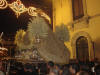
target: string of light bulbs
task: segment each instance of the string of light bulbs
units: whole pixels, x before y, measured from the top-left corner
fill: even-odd
[[[9,4],[8,3],[6,0],[0,0],[0,9],[4,9],[8,7],[8,6],[15,12],[17,19],[22,13],[27,12],[29,12],[27,13],[31,16],[38,16],[39,13],[41,15],[39,16],[41,16],[48,20],[49,22],[50,23],[51,23],[51,19],[50,18],[47,14],[42,11],[38,10],[34,7],[31,6],[28,8],[25,7],[23,3],[22,5],[22,2],[19,0],[14,1],[13,3]],[[39,12],[39,11],[40,11],[41,12]]]
[[[6,0],[0,0],[0,9],[4,9],[7,8],[8,5]]]

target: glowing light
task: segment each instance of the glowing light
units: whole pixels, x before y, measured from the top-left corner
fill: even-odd
[[[7,48],[1,47],[0,46],[0,50],[9,50]]]
[[[51,22],[51,20],[49,16],[43,12],[42,11],[41,16],[42,16],[48,20],[49,22],[50,24]]]
[[[36,12],[36,8],[34,7],[29,7],[28,10],[29,15],[33,16],[37,16],[38,14]]]
[[[17,17],[17,19],[20,15],[21,14],[27,11],[30,16],[38,16],[39,13],[40,15],[41,16],[48,20],[50,24],[51,22],[51,20],[49,16],[41,10],[39,8],[38,10],[34,7],[25,8],[25,7],[20,0],[17,0],[10,4],[8,4],[6,0],[0,0],[0,9],[4,9],[7,8],[8,5],[15,13]]]
[[[3,31],[0,35],[0,43],[2,41]]]
[[[27,7],[26,9],[25,7],[21,2],[20,0],[16,0],[18,1],[11,3],[13,4],[9,4],[9,7],[16,13],[17,17],[22,13],[27,11]]]
[[[0,9],[4,9],[7,8],[8,4],[6,0],[0,0]]]

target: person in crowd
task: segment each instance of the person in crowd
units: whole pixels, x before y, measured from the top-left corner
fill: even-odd
[[[82,63],[80,66],[80,70],[87,72],[91,75],[93,75],[92,68],[93,64],[91,63]],[[91,66],[90,67],[90,65],[91,65]]]
[[[24,71],[22,63],[19,62],[17,65],[17,75],[23,75],[24,73]]]
[[[65,67],[63,70],[62,75],[71,75],[71,73],[68,67]]]
[[[53,67],[50,71],[49,75],[59,75],[59,71],[54,68]]]
[[[52,68],[53,70],[54,67],[54,62],[53,61],[49,61],[47,64],[48,73],[46,74],[49,74]]]
[[[89,75],[89,73],[85,71],[79,71],[79,73],[78,71],[76,75]]]
[[[5,75],[3,71],[2,72],[3,67],[2,64],[2,60],[0,60],[0,75]]]
[[[100,65],[96,65],[94,71],[95,71],[95,75],[100,75]]]
[[[39,70],[39,75],[46,75],[47,73],[47,68],[46,63],[40,63],[39,65],[39,69],[38,72]]]
[[[79,64],[73,63],[71,64],[70,65],[69,69],[72,75],[76,75],[76,74],[80,69],[80,68]]]
[[[61,69],[61,65],[57,64],[55,64],[54,67],[59,73],[59,75],[61,75],[62,71]]]
[[[28,63],[26,63],[24,67],[24,75],[34,75],[32,71],[32,66]]]

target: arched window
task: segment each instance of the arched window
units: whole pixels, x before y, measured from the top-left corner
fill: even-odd
[[[86,37],[82,36],[80,37],[76,40],[76,51],[77,59],[81,61],[85,61],[89,60],[89,56],[88,47],[88,41]]]

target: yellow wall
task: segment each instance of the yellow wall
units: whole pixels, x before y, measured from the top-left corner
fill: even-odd
[[[71,44],[72,39],[76,33],[78,33],[82,31],[86,32],[87,33],[88,33],[91,38],[92,42],[94,42],[94,49],[96,54],[95,54],[98,59],[100,59],[100,53],[99,55],[100,51],[100,46],[99,48],[100,44],[100,0],[86,0],[84,11],[88,10],[87,11],[87,15],[85,12],[85,16],[88,16],[86,15],[90,16],[89,22],[88,24],[84,17],[83,16],[83,20],[82,21],[75,24],[74,23],[74,28],[70,29],[69,28],[70,34],[70,41],[65,43],[69,49],[71,53],[71,57],[70,57],[71,59],[75,58],[74,55],[73,50]],[[72,17],[72,7],[71,0],[53,0],[53,23],[54,29],[55,31],[55,26],[58,26],[62,24],[62,23],[69,26],[68,24],[70,23],[71,24],[73,22]]]
[[[61,24],[66,24],[72,21],[72,12],[70,8],[71,4],[71,1],[69,0],[53,0],[53,20],[54,24],[52,25],[57,26]],[[55,27],[54,26],[54,28],[55,28]]]
[[[72,10],[70,6],[73,6],[71,4],[71,0],[53,0],[53,29],[55,32],[55,27],[58,26],[60,26],[62,24],[66,25],[71,22],[72,22]],[[70,43],[68,42],[69,43],[65,43],[69,45],[66,47],[70,48]],[[72,54],[72,53],[71,52],[71,54]],[[71,56],[72,58],[72,55]]]
[[[89,16],[93,16],[92,19],[88,20],[90,21],[89,24],[89,32],[93,40],[94,41],[98,39],[99,37],[100,39],[100,32],[99,34],[100,28],[100,0],[87,0],[87,11]]]
[[[100,14],[100,0],[86,0],[87,5],[87,9],[88,15],[92,16],[96,14]]]
[[[83,21],[73,25],[77,26],[76,27],[76,29],[73,33],[72,31],[72,37],[76,31],[77,32],[83,31],[88,33],[92,39],[92,42],[94,42],[94,46],[95,54],[96,58],[100,59],[100,53],[99,55],[100,51],[100,46],[99,48],[100,44],[100,32],[99,34],[100,30],[100,7],[99,9],[100,5],[100,0],[86,0],[87,2],[86,1],[87,8],[87,12],[88,16],[90,16],[88,27],[82,28],[81,29],[77,27],[84,25],[86,24],[83,22]]]

